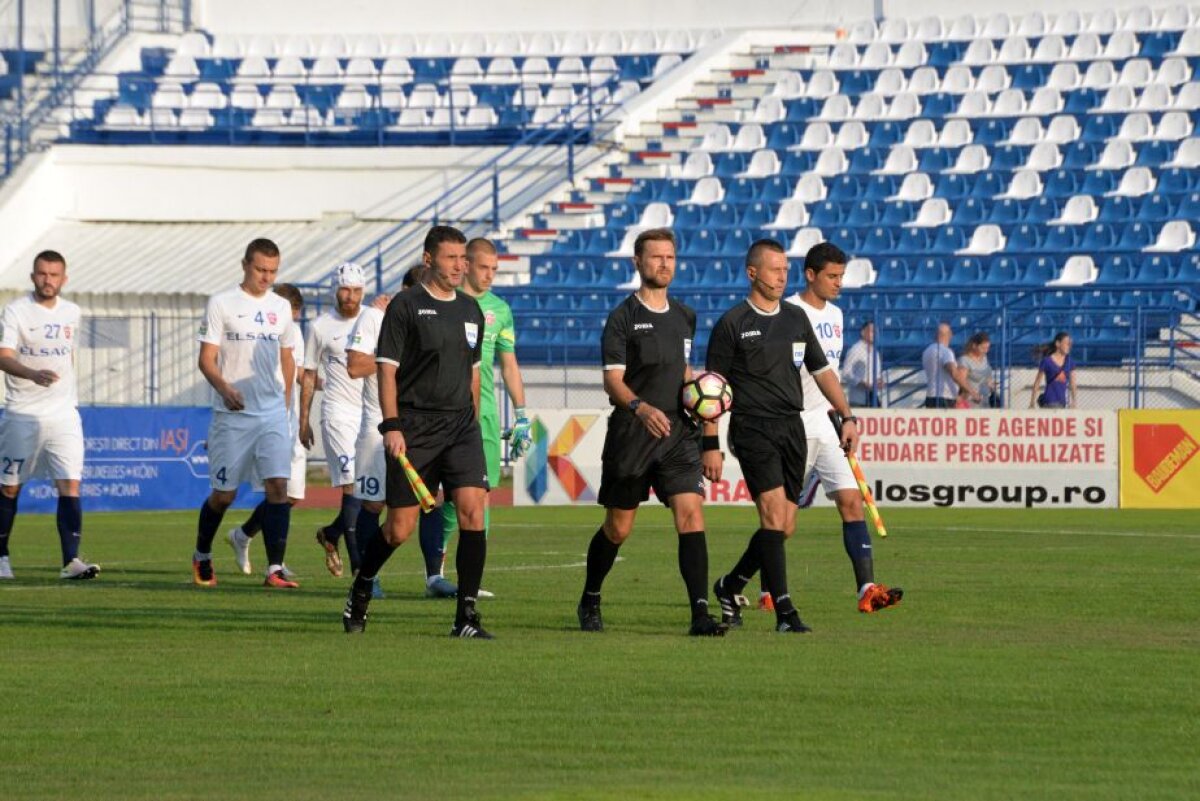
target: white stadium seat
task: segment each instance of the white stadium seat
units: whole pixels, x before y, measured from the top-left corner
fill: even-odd
[[[381,91],[379,97],[380,107],[385,109],[396,110],[404,108],[408,101],[402,88],[385,86]]]
[[[973,232],[970,241],[967,246],[956,253],[963,255],[986,255],[994,253],[1003,249],[1005,245],[1005,237],[1000,227],[992,224],[979,225]]]
[[[464,128],[485,129],[491,128],[497,125],[499,121],[499,117],[495,109],[491,106],[475,105],[468,109],[464,117],[462,125]]]
[[[1061,12],[1054,17],[1053,22],[1050,28],[1050,32],[1057,35],[1070,36],[1077,34],[1082,30],[1082,22],[1080,14],[1077,10],[1072,9]]]
[[[808,252],[811,248],[825,240],[823,233],[819,228],[805,227],[797,231],[787,252],[790,256],[806,256]]]
[[[1134,167],[1126,171],[1122,176],[1117,188],[1108,194],[1112,196],[1125,197],[1141,197],[1153,191],[1156,185],[1156,179],[1147,167]]]
[[[1108,141],[1095,164],[1091,165],[1090,169],[1110,170],[1125,169],[1134,163],[1136,154],[1129,142],[1117,139]]]
[[[889,45],[882,42],[874,42],[866,47],[859,60],[857,66],[862,69],[878,70],[891,65],[894,57]]]
[[[195,85],[188,104],[189,108],[207,110],[222,109],[228,107],[228,100],[218,84],[210,82],[202,82]]]
[[[815,175],[826,177],[838,175],[844,173],[848,167],[848,162],[844,152],[840,148],[833,147],[821,152],[812,170]]]
[[[305,67],[299,56],[289,55],[280,58],[276,63],[272,72],[273,76],[276,80],[282,80],[296,82],[303,81],[308,75],[308,71]]]
[[[1150,83],[1155,75],[1150,60],[1142,58],[1135,58],[1127,61],[1121,69],[1117,81],[1121,85],[1126,85],[1136,88],[1140,88]]]
[[[827,189],[821,177],[810,172],[801,176],[794,189],[791,198],[800,202],[810,204],[822,201],[827,197]]]
[[[351,84],[345,86],[338,96],[335,107],[340,110],[361,110],[370,108],[372,104],[370,96],[364,86]]]
[[[936,146],[937,142],[937,131],[932,121],[927,119],[916,119],[908,127],[902,144],[914,148],[926,148]]]
[[[334,56],[330,55],[323,55],[315,61],[310,71],[310,78],[315,79],[337,80],[341,78],[342,74],[342,69],[338,59]]]
[[[845,150],[852,150],[861,148],[867,145],[868,139],[868,133],[863,123],[858,121],[850,121],[842,124],[839,128],[833,142],[833,146]]]
[[[256,128],[273,128],[284,127],[288,124],[283,108],[264,108],[256,111],[253,116],[251,121],[251,125]]]
[[[913,202],[920,201],[930,198],[933,192],[933,185],[929,176],[925,173],[915,172],[905,176],[896,194],[888,198],[889,201],[900,201]]]
[[[1092,258],[1086,255],[1076,255],[1068,258],[1065,263],[1059,276],[1047,282],[1045,286],[1079,286],[1092,283],[1098,279],[1098,270]]]
[[[972,91],[963,95],[953,116],[969,118],[988,116],[991,111],[991,102],[986,93],[978,91]]]
[[[924,64],[928,61],[928,54],[923,44],[918,41],[905,41],[898,50],[891,64],[897,67],[907,69],[912,69]]]
[[[1192,71],[1186,60],[1178,57],[1170,57],[1163,60],[1154,76],[1153,82],[1173,88],[1186,83],[1191,79]]]
[[[713,152],[721,152],[731,150],[734,141],[733,136],[728,127],[724,125],[714,125],[705,133],[699,148],[704,151]]]
[[[1039,196],[1043,191],[1043,186],[1039,172],[1032,170],[1018,170],[1013,173],[1012,179],[1007,190],[996,197],[1012,199],[1029,199]]]
[[[1182,141],[1178,149],[1174,158],[1164,166],[1169,167],[1175,167],[1189,169],[1200,167],[1200,139],[1190,138]]]
[[[1153,14],[1149,8],[1144,6],[1131,8],[1120,20],[1118,26],[1120,30],[1127,31],[1144,31],[1151,30],[1154,26]]]
[[[520,82],[520,74],[512,57],[502,56],[491,59],[484,77],[484,82],[498,84],[514,84]]]
[[[464,110],[476,104],[476,98],[468,86],[451,86],[441,98],[440,106],[456,110]],[[574,101],[573,94],[569,100],[564,101],[561,105],[571,105]]]
[[[791,198],[783,200],[773,222],[763,227],[769,230],[793,230],[807,225],[809,221],[809,216],[806,205],[802,201]]]
[[[199,77],[199,70],[195,60],[191,54],[176,52],[170,59],[163,73],[165,77],[192,80]]]
[[[301,103],[294,86],[285,84],[272,87],[265,103],[265,109],[272,110],[289,110],[299,106]]]
[[[1193,27],[1184,31],[1176,48],[1171,55],[1187,57],[1200,55],[1200,27]]]
[[[1134,107],[1135,97],[1134,90],[1126,86],[1114,86],[1106,91],[1099,106],[1094,110],[1098,113],[1126,113]]]
[[[1095,33],[1086,32],[1078,35],[1073,42],[1068,54],[1068,59],[1074,61],[1093,61],[1101,56],[1101,47],[1099,38]]]
[[[189,108],[181,111],[179,117],[178,126],[182,129],[194,130],[198,131],[212,128],[214,124],[213,116],[209,110],[201,108]]]
[[[817,70],[811,76],[805,89],[805,96],[814,99],[825,99],[838,94],[839,88],[839,83],[834,72],[827,70]]]
[[[1060,145],[1067,144],[1078,139],[1081,133],[1078,122],[1073,115],[1063,114],[1052,118],[1046,130],[1045,141]]]
[[[767,143],[765,134],[761,125],[755,124],[747,124],[740,127],[730,149],[736,152],[751,152],[765,148]]]
[[[819,151],[831,146],[834,140],[830,124],[826,122],[817,121],[808,123],[805,129],[800,142],[788,149]]]
[[[921,113],[921,104],[916,94],[909,92],[902,92],[894,97],[888,107],[883,119],[892,120],[906,120],[918,117]]]
[[[909,41],[913,33],[907,20],[903,18],[894,17],[883,20],[880,24],[876,38],[881,41],[893,44],[900,44]]]
[[[554,72],[553,80],[554,84],[574,84],[586,82],[588,77],[586,68],[581,58],[574,56],[561,58]]]
[[[1089,195],[1075,195],[1068,199],[1067,203],[1063,206],[1061,214],[1055,219],[1049,222],[1055,225],[1080,225],[1093,222],[1098,216],[1099,210],[1094,199]]]
[[[255,86],[251,85],[238,85],[233,88],[229,98],[229,107],[253,110],[261,108],[263,104],[262,97]]]
[[[1178,141],[1191,135],[1193,128],[1189,115],[1180,111],[1171,111],[1163,115],[1150,138],[1155,140],[1166,141]]]
[[[483,70],[478,59],[471,57],[457,58],[451,69],[449,81],[453,83],[477,83],[482,81],[484,77]]]
[[[945,33],[944,38],[948,40],[955,41],[974,39],[978,34],[977,24],[975,17],[969,14],[966,14],[955,18],[951,21]]]
[[[1011,89],[1005,89],[996,99],[992,105],[990,113],[995,116],[1012,117],[1019,116],[1026,111],[1026,102],[1024,94],[1021,90]]]
[[[963,55],[961,63],[968,66],[982,66],[996,62],[997,55],[990,39],[980,38],[971,41]]]
[[[693,180],[714,174],[714,165],[708,152],[701,150],[693,150],[687,156],[682,166],[678,168],[678,172],[675,177]]]
[[[104,126],[115,128],[136,128],[143,127],[143,120],[137,109],[131,106],[122,104],[116,104],[107,110],[104,120]]]
[[[787,115],[787,110],[781,98],[773,95],[766,95],[760,99],[750,117],[750,121],[760,124],[771,124],[783,121]]]
[[[875,282],[877,274],[870,260],[863,258],[851,258],[845,267],[843,281],[843,286],[849,288],[858,288],[870,285]]]
[[[1180,30],[1188,28],[1193,24],[1193,18],[1187,7],[1182,5],[1175,5],[1163,9],[1155,23],[1154,27],[1159,30]]]
[[[1181,111],[1192,111],[1200,108],[1200,83],[1194,82],[1190,82],[1181,86],[1178,95],[1174,100],[1173,107]],[[1147,87],[1147,91],[1154,87]]]
[[[829,55],[828,62],[828,66],[833,69],[851,69],[857,67],[859,57],[857,48],[853,45],[846,43],[842,43],[834,46]]]
[[[663,76],[683,63],[682,57],[674,53],[670,53],[659,56],[652,73],[652,78],[656,80]]]
[[[653,228],[670,227],[674,221],[673,213],[670,205],[662,202],[651,202],[643,210],[638,223],[636,227],[643,230]]]
[[[540,83],[547,83],[551,81],[553,74],[547,59],[540,56],[526,58],[522,65],[521,72],[522,78],[525,82]]]
[[[869,121],[883,119],[887,106],[885,99],[879,95],[874,93],[866,93],[860,96],[859,101],[854,110],[854,118],[860,120],[865,120]]]
[[[997,55],[1000,63],[1022,63],[1030,61],[1032,54],[1027,40],[1019,35],[1005,39]]]
[[[1011,84],[1011,77],[1005,67],[997,64],[993,64],[983,68],[975,83],[974,90],[992,94],[1008,89]]]
[[[1142,112],[1136,112],[1127,115],[1122,122],[1116,138],[1132,142],[1143,141],[1153,137],[1154,127],[1149,114]]]
[[[208,57],[210,50],[210,46],[208,38],[202,33],[198,31],[192,31],[182,35],[176,50],[176,54],[182,54],[194,57]]]
[[[1059,62],[1053,67],[1046,81],[1045,87],[1062,91],[1070,91],[1079,88],[1082,78],[1077,65],[1073,62]]]
[[[1135,56],[1140,51],[1140,46],[1134,34],[1129,31],[1118,31],[1109,37],[1102,54],[1103,59],[1123,60]]]
[[[173,129],[178,127],[178,121],[174,109],[164,108],[152,108],[148,114],[147,120],[149,127],[155,130],[168,129]]]
[[[1176,106],[1169,87],[1159,84],[1152,84],[1143,88],[1133,108],[1142,111],[1164,111]],[[1198,84],[1187,84],[1180,89],[1181,96],[1190,87]]]
[[[431,109],[439,105],[440,97],[436,85],[428,83],[420,83],[413,86],[409,94],[407,105],[408,110],[420,109],[425,110]]]
[[[1110,8],[1103,8],[1090,14],[1085,17],[1085,25],[1087,31],[1098,34],[1104,34],[1111,33],[1116,30],[1118,22],[1115,11]]]
[[[787,71],[777,79],[772,87],[770,95],[783,99],[796,99],[804,96],[806,87],[802,77],[798,72]]]
[[[1023,168],[1037,172],[1044,172],[1056,169],[1062,164],[1062,156],[1057,145],[1051,142],[1039,142],[1032,148]]]
[[[381,82],[386,85],[405,84],[411,82],[414,76],[414,72],[408,59],[400,57],[388,57],[381,68]]]
[[[240,80],[256,79],[264,79],[270,77],[270,71],[266,59],[261,55],[256,54],[248,56],[242,60],[237,69],[236,74],[236,78]]]
[[[980,36],[992,39],[1002,39],[1010,36],[1013,30],[1012,19],[1005,13],[1001,12],[997,12],[988,17],[979,28]]]
[[[779,174],[781,167],[781,163],[775,151],[770,149],[762,149],[755,151],[745,171],[739,174],[739,177],[760,178]]]
[[[914,149],[904,145],[896,145],[891,148],[883,166],[875,172],[880,174],[903,175],[917,171],[918,162]]]
[[[151,107],[156,108],[178,109],[187,107],[189,103],[180,84],[164,82],[159,84],[152,98]]]
[[[1013,145],[1033,145],[1041,142],[1045,133],[1040,119],[1036,117],[1021,117],[1014,125],[1004,144]]]
[[[987,169],[990,163],[990,153],[985,146],[972,144],[962,148],[953,166],[944,172],[955,174],[974,174]]]
[[[852,26],[847,34],[846,39],[850,44],[863,45],[875,41],[879,35],[879,31],[874,20],[870,19],[865,19],[859,21]]]
[[[399,115],[396,124],[388,127],[400,130],[408,130],[428,127],[429,121],[429,115],[425,109],[411,108],[404,108]]]
[[[1145,252],[1177,252],[1190,249],[1195,245],[1196,239],[1195,233],[1188,222],[1183,220],[1173,220],[1166,223],[1160,231],[1155,243],[1145,248]]]
[[[1062,61],[1067,58],[1068,49],[1062,36],[1054,33],[1041,39],[1038,43],[1032,55],[1031,60],[1038,63],[1054,63]]]
[[[923,201],[915,217],[911,222],[903,224],[907,227],[916,227],[920,228],[933,227],[939,227],[947,224],[951,221],[952,213],[946,199],[930,197]]]
[[[1015,28],[1015,33],[1020,36],[1031,37],[1036,37],[1043,36],[1049,28],[1046,17],[1041,11],[1035,11],[1024,14],[1017,22]]]
[[[931,94],[940,91],[940,79],[935,68],[928,66],[922,66],[914,70],[907,83],[907,90],[917,95]]]
[[[926,16],[918,21],[912,33],[912,38],[925,42],[935,41],[943,38],[945,30],[944,24],[942,18],[937,16]]]
[[[937,146],[947,148],[957,148],[967,146],[973,141],[974,135],[967,119],[947,119],[944,124],[939,134]]]
[[[961,65],[955,65],[948,68],[941,82],[940,91],[950,94],[964,94],[974,89],[974,76],[970,69]]]
[[[873,88],[873,92],[882,96],[891,97],[905,90],[907,82],[902,71],[895,67],[889,67],[880,72]]]
[[[1089,65],[1083,77],[1082,87],[1091,89],[1102,90],[1108,89],[1116,84],[1117,74],[1111,61],[1095,61]]]
[[[846,96],[841,94],[837,94],[827,98],[822,107],[821,112],[817,115],[816,119],[822,120],[835,121],[847,119],[851,117],[853,112],[853,108],[850,99]]]

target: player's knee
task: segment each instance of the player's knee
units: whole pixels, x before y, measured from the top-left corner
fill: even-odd
[[[613,544],[620,545],[631,535],[633,527],[633,522],[632,518],[627,520],[619,517],[610,517],[604,524],[603,528],[605,535]]]
[[[388,544],[394,547],[398,547],[404,544],[408,539],[411,534],[411,529],[405,526],[398,520],[389,520],[386,526],[382,529],[382,533]]]
[[[377,515],[383,511],[385,505],[381,502],[375,501],[364,501],[362,504],[362,509],[370,514]]]
[[[3,494],[7,498],[16,498],[20,494],[21,486],[19,485],[4,485],[0,487],[0,494]]]
[[[207,501],[208,506],[213,510],[219,512],[224,512],[231,506],[236,496],[234,492],[213,491],[210,495]]]
[[[840,492],[834,499],[840,515],[844,521],[860,521],[864,519],[864,509],[861,495],[856,492]]]
[[[688,510],[676,516],[676,529],[681,533],[703,531],[705,525],[702,511],[698,508],[694,510]]]

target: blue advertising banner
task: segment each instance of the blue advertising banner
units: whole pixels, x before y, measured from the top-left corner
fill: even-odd
[[[81,492],[85,511],[109,511],[197,509],[209,493],[208,462],[205,444],[212,410],[199,407],[80,407],[85,443],[85,459]],[[56,494],[52,481],[31,480],[21,494],[20,510],[31,513],[54,513],[56,506]],[[245,485],[239,494],[238,505],[245,506],[257,500]]]

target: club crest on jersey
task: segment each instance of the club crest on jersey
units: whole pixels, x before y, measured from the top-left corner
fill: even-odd
[[[686,338],[683,340],[684,348],[684,355],[685,361],[690,360],[692,349],[693,340]]]
[[[793,363],[797,367],[803,366],[806,348],[806,343],[802,342],[793,342],[792,345]]]
[[[489,310],[485,314],[485,323],[488,328],[493,327],[495,323],[496,318],[494,312]]]
[[[268,312],[267,317],[268,323],[271,325],[275,325],[278,319],[277,315],[273,312]]]
[[[468,322],[464,323],[466,339],[470,348],[474,348],[476,346],[478,339],[478,325],[475,323]]]

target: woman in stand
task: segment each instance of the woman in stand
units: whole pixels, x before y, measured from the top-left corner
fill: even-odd
[[[1030,407],[1039,406],[1045,408],[1075,408],[1077,404],[1076,379],[1075,365],[1070,355],[1072,341],[1068,332],[1059,332],[1052,341],[1041,349],[1042,358],[1032,386]],[[1044,375],[1046,385],[1044,392],[1039,395],[1038,388]]]
[[[961,408],[988,408],[990,399],[996,391],[996,383],[993,370],[988,361],[988,353],[990,349],[990,339],[987,333],[977,332],[969,338],[964,351],[958,363],[960,369],[964,371],[964,377],[967,384],[975,393],[976,400],[972,400],[969,393],[960,393],[960,401],[965,400]]]

